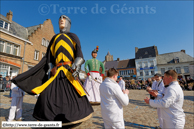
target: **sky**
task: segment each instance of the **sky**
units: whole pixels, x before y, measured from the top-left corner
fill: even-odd
[[[55,33],[59,33],[58,20],[61,14],[67,15],[71,20],[71,32],[76,34],[80,40],[85,61],[91,59],[91,53],[96,47],[98,44],[99,48],[97,59],[103,62],[108,51],[109,51],[115,61],[118,57],[121,60],[135,58],[135,47],[142,48],[156,45],[160,54],[180,51],[182,49],[186,50],[186,54],[194,57],[193,48],[194,50],[193,41],[193,1],[143,1],[93,1],[28,1],[22,1],[0,1],[0,13],[5,16],[10,9],[13,13],[13,18],[12,20],[25,27],[28,27],[41,24],[47,19],[51,19]]]

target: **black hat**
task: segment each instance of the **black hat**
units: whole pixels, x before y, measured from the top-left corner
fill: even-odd
[[[91,52],[93,53],[97,53],[97,50],[95,49]]]
[[[162,77],[163,76],[159,73],[156,73],[154,76]]]
[[[96,49],[93,50],[92,53],[97,53],[99,48],[100,47],[96,46]]]

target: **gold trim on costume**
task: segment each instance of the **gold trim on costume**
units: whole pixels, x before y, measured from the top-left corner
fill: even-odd
[[[73,77],[71,72],[68,71],[65,67],[61,66],[62,67],[58,68],[56,73],[55,76],[52,77],[46,82],[44,84],[33,89],[32,88],[32,92],[36,94],[40,94],[44,89],[45,91],[45,87],[46,89],[50,83],[55,79],[61,70],[63,71],[67,78],[74,87],[79,94],[81,96],[82,96],[86,95],[82,87],[78,81],[73,78],[75,77]]]

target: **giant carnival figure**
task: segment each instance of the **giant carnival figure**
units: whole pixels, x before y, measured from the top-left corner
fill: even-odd
[[[86,72],[88,76],[84,84],[84,86],[89,95],[87,95],[88,99],[92,105],[99,105],[101,101],[99,89],[100,84],[102,83],[102,79],[104,75],[105,71],[104,66],[102,62],[96,59],[98,50],[99,49],[98,46],[92,51],[92,56],[93,58],[89,60],[86,61],[85,66],[85,72]],[[101,74],[99,73],[100,67],[102,68],[102,72]],[[88,66],[89,70],[87,68]]]
[[[88,119],[92,116],[93,109],[87,98],[83,88],[78,78],[79,73],[81,69],[81,66],[84,62],[81,46],[79,39],[76,34],[70,32],[71,20],[66,15],[61,15],[59,19],[59,23],[60,33],[54,35],[49,44],[46,54],[43,58],[37,65],[26,72],[18,76],[12,80],[16,85],[26,92],[32,95],[36,94],[40,94],[36,103],[33,114],[33,117],[40,121],[62,121],[62,125],[66,127],[80,123]],[[54,67],[51,71],[52,75],[49,79],[47,74],[49,67],[48,63],[52,63]]]

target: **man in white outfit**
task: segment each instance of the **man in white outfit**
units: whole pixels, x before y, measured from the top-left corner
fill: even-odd
[[[162,98],[163,97],[164,89],[164,84],[162,79],[162,75],[158,73],[157,73],[154,75],[156,82],[153,82],[152,85],[152,89],[151,87],[148,91],[150,95],[150,98],[154,100],[157,100]],[[157,108],[157,111],[159,123],[160,124],[158,128],[158,126],[155,128],[158,129],[162,128],[163,123],[162,120],[161,116],[161,112],[160,108]],[[153,92],[157,92],[157,95],[155,96],[152,95]]]
[[[119,77],[120,82],[119,80],[119,85],[122,91],[126,90],[125,89],[125,82],[122,78],[122,76]]]
[[[25,92],[18,87],[13,83],[11,83],[11,88],[12,92],[11,96],[12,94],[12,99],[11,106],[8,119],[7,121],[13,121],[15,117],[18,121],[22,120],[22,109],[23,97]],[[13,79],[15,77],[14,75]],[[16,117],[15,115],[16,113]]]
[[[145,99],[145,102],[149,104],[151,105],[149,106],[160,108],[161,112],[161,115],[163,122],[162,128],[167,129],[183,129],[185,124],[185,116],[184,112],[182,108],[183,107],[184,95],[182,90],[178,82],[177,83],[177,78],[178,76],[175,70],[169,70],[165,72],[164,77],[164,85],[165,83],[164,96],[163,95],[162,99],[156,100],[152,100],[148,98]],[[153,91],[152,95],[155,96],[159,93]]]
[[[118,71],[113,68],[110,68],[107,73],[107,77],[100,86],[101,107],[101,112],[104,123],[104,127],[107,129],[123,129],[125,128],[123,116],[123,106],[127,106],[129,102],[128,93],[129,95],[129,90],[127,89],[122,92],[120,89],[120,87],[116,81],[117,80],[118,72]]]

